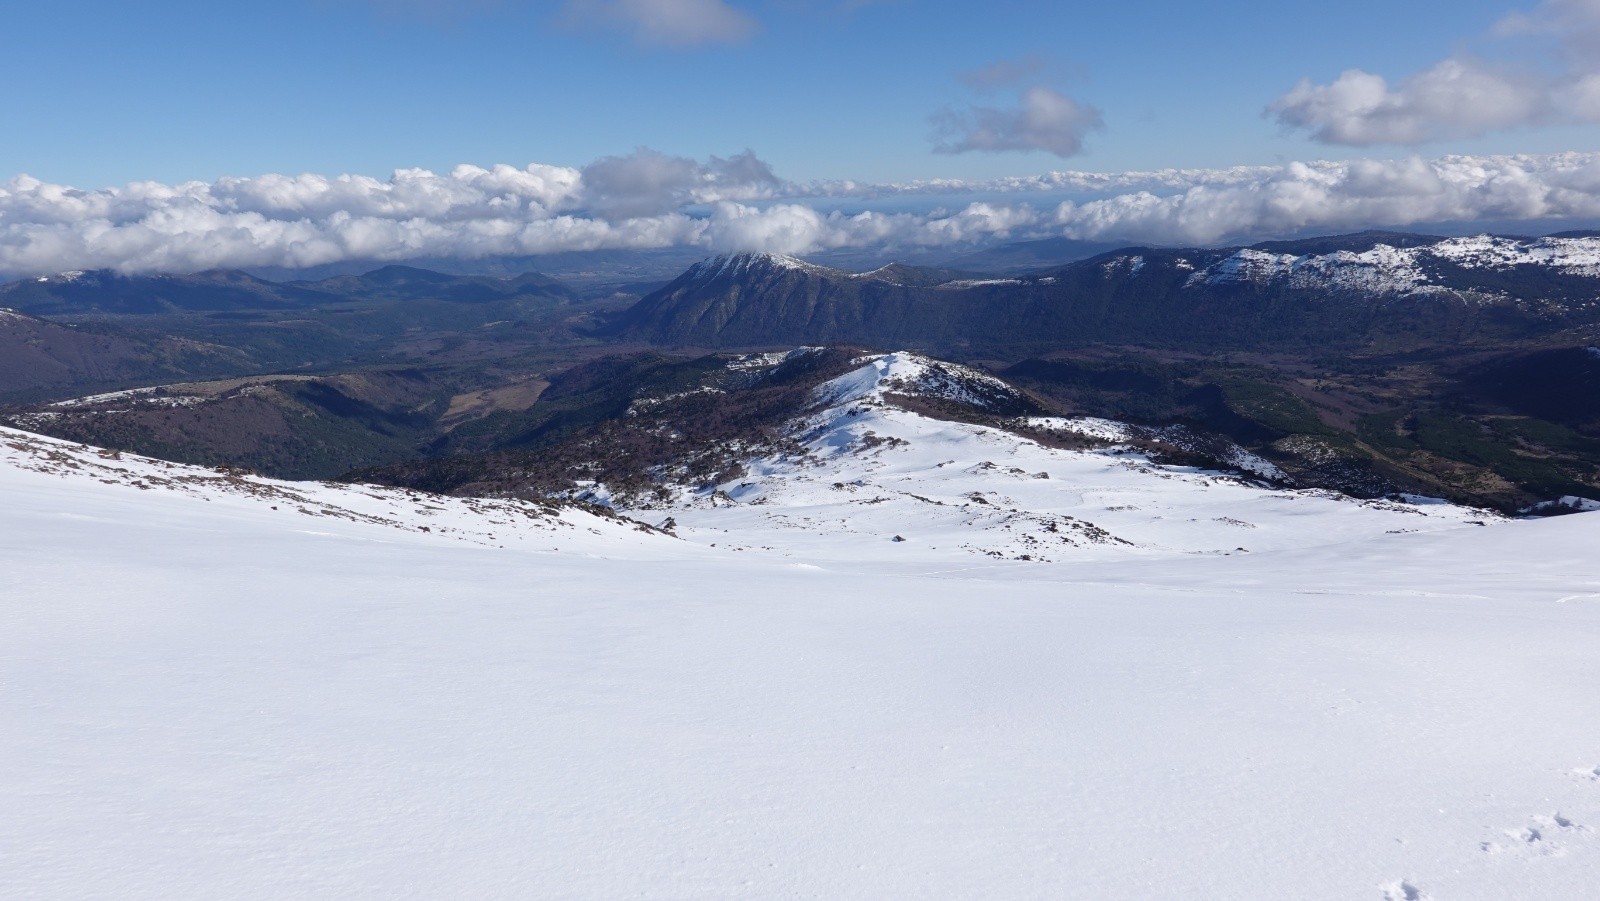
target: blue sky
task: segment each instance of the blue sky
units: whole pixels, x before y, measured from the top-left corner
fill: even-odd
[[[503,0],[472,5],[342,0],[270,3],[60,1],[14,5],[7,14],[8,47],[0,62],[8,92],[9,139],[0,144],[0,171],[95,188],[143,178],[173,181],[270,172],[385,173],[398,167],[543,162],[576,165],[643,146],[695,158],[752,149],[787,179],[846,178],[882,181],[941,176],[975,178],[1067,167],[1104,171],[1172,166],[1208,167],[1381,153],[1385,148],[1326,147],[1263,117],[1263,108],[1303,78],[1326,83],[1350,67],[1400,79],[1456,52],[1495,43],[1484,35],[1518,6],[1482,0],[1396,3],[1354,0],[1337,4],[1186,3],[1127,0],[1115,4],[898,0],[845,7],[827,0],[731,4],[748,12],[760,29],[744,40],[687,47],[640,44],[626,28],[563,23],[556,4]],[[929,116],[944,108],[1007,100],[1003,90],[986,96],[961,84],[957,73],[1030,56],[1045,63],[1036,80],[1102,110],[1106,127],[1087,136],[1083,154],[1065,159],[1043,152],[932,154]],[[1541,152],[1595,147],[1600,127],[1516,128],[1484,138],[1436,142],[1423,149],[1441,152]]]
[[[1297,232],[1452,221],[1589,222],[1600,215],[1600,0],[1354,0],[1326,5],[1128,0],[1113,4],[916,0],[314,0],[238,2],[59,0],[12,6],[5,15],[6,140],[0,142],[0,274],[96,265],[149,269],[229,264],[309,265],[349,256],[474,255],[677,245],[804,252],[869,243],[958,244],[1054,235],[1160,243],[1210,243]],[[1175,178],[1116,177],[1106,184],[1050,172],[1123,173],[1172,167],[1207,170]],[[955,182],[906,195],[895,185],[932,178]]]

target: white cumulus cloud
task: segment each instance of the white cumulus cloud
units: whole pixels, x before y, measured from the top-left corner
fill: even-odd
[[[0,272],[11,278],[88,268],[181,272],[230,267],[307,267],[349,260],[468,259],[590,250],[695,247],[713,251],[763,250],[797,254],[840,248],[957,247],[1049,236],[1164,245],[1211,245],[1294,233],[1486,220],[1600,220],[1600,153],[1293,163],[1285,166],[1119,173],[1060,172],[984,182],[942,181],[879,185],[846,182],[807,186],[785,182],[751,152],[696,162],[643,149],[578,168],[543,165],[458,166],[444,174],[410,168],[385,179],[354,175],[269,175],[177,184],[144,182],[89,191],[21,176],[0,183]],[[932,205],[947,196],[977,195],[986,199],[917,212],[862,209],[872,198],[925,194]],[[818,209],[818,196],[855,198],[851,212]]]
[[[1549,87],[1538,80],[1470,59],[1448,59],[1393,87],[1383,77],[1359,70],[1348,70],[1332,83],[1317,86],[1306,79],[1270,106],[1268,111],[1286,126],[1309,130],[1313,139],[1324,143],[1358,146],[1381,144],[1409,145],[1456,138],[1480,136],[1489,132],[1550,119],[1553,113]]]
[[[640,148],[628,156],[603,158],[585,167],[581,173],[584,200],[589,210],[607,219],[628,218],[665,213],[692,204],[705,204],[728,200],[747,201],[772,197],[781,190],[782,184],[769,165],[748,151],[726,159],[713,156],[705,164],[687,158],[671,156],[646,148]]]
[[[1015,106],[1002,108],[976,105],[960,110],[946,109],[931,117],[935,129],[934,150],[940,153],[1027,151],[1045,151],[1065,158],[1081,153],[1087,133],[1103,127],[1103,116],[1098,109],[1045,86],[1035,85],[1022,91]]]
[[[1293,163],[1260,178],[1235,184],[1201,185],[1164,195],[1141,191],[1079,203],[1064,202],[1054,216],[1064,235],[1076,238],[1204,245],[1312,230],[1337,231],[1381,226],[1402,227],[1422,223],[1510,220],[1589,219],[1600,217],[1600,154],[1563,154],[1551,156],[1447,157],[1432,162],[1420,159]]]
[[[1304,80],[1270,104],[1265,112],[1286,127],[1307,131],[1314,141],[1350,146],[1409,145],[1476,136],[1516,127],[1600,122],[1600,0],[1546,0],[1531,11],[1506,17],[1493,32],[1496,39],[1532,36],[1554,64],[1540,67],[1457,54],[1393,85],[1379,74],[1352,68],[1327,85]]]

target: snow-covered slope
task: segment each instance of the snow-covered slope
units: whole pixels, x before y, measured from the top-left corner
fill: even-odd
[[[4,431],[0,444],[0,895],[35,898],[522,897],[1584,898],[1600,883],[1599,515],[1395,535],[1352,523],[1385,518],[1437,527],[1454,520],[1314,498],[1273,502],[1211,476],[1100,466],[1119,502],[1140,486],[1148,518],[1260,509],[1253,530],[1216,522],[1231,534],[1307,534],[1320,522],[1338,542],[1227,556],[1138,549],[1051,566],[927,549],[909,565],[893,556],[931,535],[911,519],[903,544],[860,533],[791,543],[793,557],[710,547],[709,522],[679,541],[577,513],[454,502],[359,487],[289,485],[123,458]],[[854,421],[1012,467],[1010,440],[953,426],[938,434],[873,404],[887,383],[856,378],[816,438],[856,436]],[[1051,479],[1003,475],[1016,490],[1073,483],[1085,506],[1102,504],[1091,468],[1039,456],[1016,464]],[[822,466],[851,466],[884,491],[912,460],[817,447]],[[748,502],[730,510],[776,537]],[[1159,535],[1178,549],[1199,523]],[[1156,537],[1106,521],[1149,546]],[[818,483],[796,492],[851,494]],[[969,482],[925,488],[959,495]]]
[[[794,427],[807,452],[748,460],[743,477],[683,494],[665,510],[635,510],[632,515],[657,523],[670,516],[680,536],[798,559],[865,559],[882,564],[986,557],[1042,562],[1175,554],[1229,554],[1329,544],[1388,534],[1496,525],[1504,521],[1487,511],[1418,499],[1363,501],[1326,491],[1285,491],[1221,472],[1158,465],[1123,443],[1083,451],[1054,448],[998,428],[934,419],[895,405],[894,395],[941,399],[977,409],[1005,408],[1017,393],[1003,382],[967,368],[906,353],[864,357],[860,368],[818,387],[815,396],[823,408]],[[1025,424],[1039,431],[1079,434],[1105,441],[1121,441],[1131,428],[1102,420],[1031,418]],[[1271,475],[1273,466],[1237,450],[1241,469]]]
[[[1407,294],[1437,292],[1450,289],[1437,275],[1441,262],[1468,271],[1508,272],[1522,266],[1534,266],[1561,275],[1600,279],[1600,238],[1544,238],[1529,240],[1484,235],[1447,239],[1428,245],[1399,248],[1381,243],[1363,252],[1339,251],[1322,254],[1295,255],[1245,248],[1195,273],[1188,279],[1188,286],[1281,283],[1295,289],[1347,291],[1380,294]]]
[[[338,537],[350,522],[405,534],[487,546],[553,550],[645,550],[670,540],[641,523],[574,506],[494,499],[456,498],[391,488],[273,480],[236,470],[195,467],[79,445],[0,426],[0,472],[7,473],[6,496],[14,503],[29,492],[59,491],[61,478],[112,488],[104,496],[118,498],[127,511],[123,521],[136,530],[141,520],[169,508],[190,513],[196,500],[215,508],[218,529],[226,529],[234,517],[263,517],[294,530]],[[404,541],[399,534],[376,540],[362,531],[362,540]],[[640,534],[656,540],[640,543]]]
[[[1300,256],[1272,253],[1246,248],[1191,276],[1187,284],[1225,285],[1235,283],[1264,284],[1280,281],[1296,289],[1356,291],[1384,294],[1417,292],[1429,288],[1436,290],[1418,263],[1417,249],[1400,250],[1383,244],[1360,253],[1341,251],[1328,254]]]

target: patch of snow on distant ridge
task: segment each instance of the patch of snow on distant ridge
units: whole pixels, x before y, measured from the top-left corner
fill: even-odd
[[[979,279],[957,280],[944,283],[941,287],[963,289],[989,286],[1010,285],[1024,284],[1022,280],[1013,278],[997,278],[995,279]]]
[[[1568,495],[1552,501],[1541,502],[1525,509],[1524,513],[1547,513],[1555,511],[1584,512],[1595,512],[1600,511],[1600,500]]]
[[[80,407],[121,400],[130,400],[144,398],[159,390],[155,387],[145,387],[87,396],[51,403],[50,407],[67,408]]]
[[[1520,265],[1537,265],[1557,270],[1566,274],[1600,278],[1600,238],[1541,238],[1530,242],[1485,235],[1471,237],[1449,239],[1419,250],[1468,268],[1507,270]]]
[[[1398,294],[1425,290],[1428,286],[1428,278],[1417,265],[1415,255],[1386,245],[1380,245],[1362,253],[1339,251],[1325,255],[1299,256],[1244,249],[1209,267],[1197,271],[1186,281],[1186,288],[1198,285],[1259,284],[1286,280],[1291,287],[1308,289],[1329,288]]]
[[[1400,248],[1381,243],[1364,252],[1337,251],[1325,254],[1298,256],[1245,248],[1193,274],[1185,285],[1265,284],[1286,281],[1292,288],[1357,290],[1380,294],[1430,293],[1445,290],[1431,282],[1424,263],[1430,260],[1447,262],[1466,269],[1505,271],[1521,265],[1537,265],[1571,276],[1600,278],[1600,238],[1545,238],[1529,241],[1482,235],[1447,239],[1428,246]]]
[[[853,273],[844,273],[845,277],[854,280],[868,280],[880,282],[898,287],[906,287],[903,283],[890,277],[889,274],[896,265],[892,263],[867,272]]]
[[[1078,435],[1090,439],[1120,443],[1131,442],[1140,438],[1164,441],[1185,449],[1198,450],[1201,443],[1191,431],[1181,426],[1157,427],[1135,426],[1127,423],[1092,417],[1028,417],[1020,421],[1024,427]],[[1205,442],[1212,457],[1221,463],[1238,470],[1267,480],[1281,482],[1287,480],[1287,474],[1274,464],[1230,442],[1219,448],[1212,442]]]
[[[1118,442],[1130,441],[1134,436],[1132,430],[1127,424],[1111,420],[1092,417],[1031,417],[1023,420],[1023,424],[1029,427],[1047,430],[1071,433],[1094,439]]]
[[[171,390],[165,386],[153,386],[93,395],[50,403],[51,408],[74,410],[117,402],[127,402],[133,406],[127,409],[85,411],[95,414],[129,412],[129,409],[164,407],[172,408],[193,406],[205,403],[216,398],[202,395],[170,393],[156,393]],[[260,390],[265,386],[250,386],[238,392],[242,394],[255,393],[252,389]],[[32,414],[36,416],[58,416],[61,414]]]
[[[803,346],[787,351],[748,354],[738,357],[728,363],[727,368],[734,370],[750,370],[774,367],[793,360],[822,351],[823,347]]]
[[[1244,472],[1250,473],[1268,480],[1281,482],[1287,479],[1287,474],[1274,464],[1257,455],[1236,446],[1226,457],[1224,462]]]

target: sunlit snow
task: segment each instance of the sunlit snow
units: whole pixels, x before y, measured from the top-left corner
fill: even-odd
[[[1278,281],[1303,289],[1335,289],[1388,294],[1424,293],[1442,290],[1429,273],[1430,264],[1443,261],[1462,268],[1507,271],[1519,265],[1534,265],[1566,275],[1600,278],[1600,238],[1544,238],[1528,240],[1482,235],[1442,240],[1434,244],[1401,249],[1383,243],[1361,253],[1345,251],[1299,256],[1245,248],[1190,276],[1187,284],[1264,283]]]
[[[1506,522],[1442,504],[1370,504],[1268,489],[1220,473],[1167,469],[1114,453],[1049,450],[994,430],[922,419],[884,402],[918,361],[878,358],[826,391],[842,400],[808,423],[812,459],[766,462],[724,506],[676,510],[678,538],[586,512],[355,486],[289,483],[151,461],[0,430],[0,798],[0,868],[8,896],[65,898],[536,897],[1583,898],[1600,882],[1600,589],[1600,514]],[[1092,524],[1127,545],[1047,530],[1044,514]],[[1015,559],[1027,533],[1050,546],[1053,563]]]

